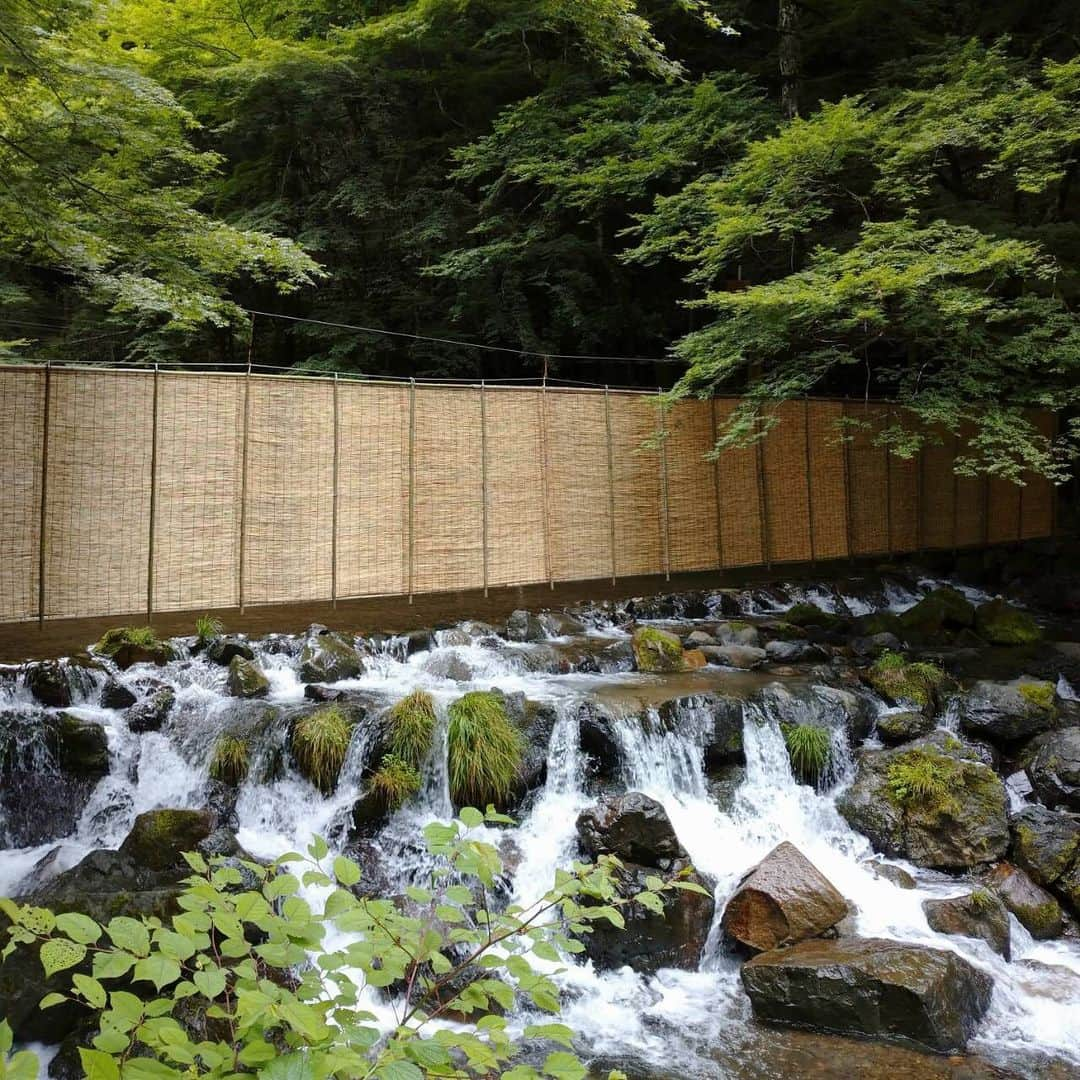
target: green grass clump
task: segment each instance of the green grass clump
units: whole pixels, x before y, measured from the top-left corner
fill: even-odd
[[[295,722],[292,732],[292,752],[300,771],[325,794],[331,793],[334,789],[351,740],[353,724],[346,712],[337,705],[326,705],[302,717]]]
[[[121,627],[108,630],[94,647],[96,652],[111,656],[125,645],[134,645],[149,648],[154,648],[162,645],[152,627]]]
[[[902,806],[940,807],[943,811],[956,807],[953,791],[964,782],[960,764],[946,756],[922,750],[912,750],[900,756],[889,765],[887,773],[887,783],[890,796]]]
[[[826,773],[831,759],[832,747],[830,734],[827,729],[807,724],[782,724],[781,728],[787,749],[792,769],[797,778],[804,783],[817,785]]]
[[[421,777],[417,769],[401,758],[393,754],[387,754],[380,767],[370,778],[370,787],[387,810],[396,810],[411,796],[420,791]]]
[[[238,785],[247,777],[250,766],[249,747],[244,739],[224,733],[216,742],[210,766],[210,774],[213,779],[232,786]]]
[[[488,690],[468,693],[450,705],[448,712],[448,766],[451,797],[456,804],[484,807],[489,803],[504,804],[510,794],[521,765],[524,749],[524,739],[507,715],[502,697]]]
[[[197,641],[201,644],[205,645],[221,637],[224,631],[224,626],[220,619],[205,614],[198,617],[195,622],[195,632]]]
[[[432,697],[425,691],[417,690],[395,704],[387,713],[388,741],[390,753],[415,770],[419,769],[428,753],[436,721],[436,717]]]
[[[943,669],[934,664],[923,662],[907,662],[902,654],[886,650],[875,662],[869,670],[869,682],[874,688],[887,697],[896,700],[910,700],[921,706],[927,706],[931,701],[935,690],[946,682],[947,676]]]
[[[983,887],[976,887],[968,897],[968,906],[971,911],[982,914],[989,912],[997,908],[998,902],[992,893],[987,889]]]
[[[1037,708],[1047,711],[1053,710],[1056,692],[1055,686],[1049,682],[1032,682],[1028,683],[1021,683],[1018,687],[1019,694]]]

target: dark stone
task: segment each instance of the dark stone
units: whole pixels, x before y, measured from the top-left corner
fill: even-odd
[[[1061,807],[1073,810],[1080,810],[1080,725],[1050,733],[1042,737],[1037,751],[1026,769],[1034,790],[1042,801],[1052,808]]]
[[[48,707],[64,708],[72,704],[71,688],[65,668],[57,661],[44,661],[29,665],[24,668],[25,685],[35,699]]]
[[[308,700],[324,703],[340,701],[347,697],[346,691],[338,689],[334,689],[317,684],[307,684],[304,689],[304,697]]]
[[[264,673],[254,663],[240,655],[235,655],[228,665],[227,688],[231,696],[248,699],[263,697],[269,693],[270,684]]]
[[[116,628],[106,632],[94,647],[96,653],[109,657],[119,670],[125,670],[137,664],[151,664],[157,666],[163,666],[176,658],[176,653],[169,643],[149,636],[144,640],[133,640],[131,628]]]
[[[981,638],[995,645],[1017,645],[1030,644],[1041,639],[1043,633],[1033,618],[1028,614],[1012,606],[1002,599],[998,598],[983,604],[975,611],[974,628]]]
[[[671,860],[686,858],[686,853],[676,835],[666,812],[659,802],[639,792],[630,792],[624,795],[603,797],[597,805],[581,813],[577,821],[577,830],[581,848],[588,858],[593,859],[602,854],[614,855],[624,861],[656,868],[665,867]]]
[[[895,745],[906,742],[926,734],[934,727],[934,718],[922,712],[900,711],[883,713],[877,717],[877,734],[886,745]]]
[[[1064,811],[1054,810],[1038,805],[1029,805],[1014,814],[1011,820],[1012,842],[1010,857],[1014,863],[1024,869],[1037,884],[1057,892],[1069,902],[1075,912],[1080,913],[1080,881],[1076,880],[1080,869],[1080,816]]]
[[[757,956],[743,966],[741,975],[756,1018],[770,1022],[884,1039],[907,1039],[940,1052],[961,1052],[989,1007],[994,981],[953,952],[881,939],[843,939],[833,941],[813,940]]]
[[[807,641],[791,641],[775,640],[767,643],[765,647],[766,657],[770,663],[800,663],[818,661],[827,657],[826,652],[820,646]]]
[[[580,750],[588,757],[586,772],[590,777],[605,780],[611,780],[618,776],[622,766],[622,753],[619,742],[614,732],[618,722],[593,703],[587,702],[581,705],[578,711],[579,737]]]
[[[945,630],[955,630],[973,627],[975,610],[972,604],[957,590],[950,587],[943,587],[933,591],[899,616],[905,635],[913,635],[922,640],[930,640],[940,637]]]
[[[114,679],[109,678],[101,689],[100,705],[104,708],[120,710],[125,709],[136,703],[137,697],[131,690]]]
[[[209,811],[185,809],[159,809],[145,812],[137,816],[130,832],[119,848],[119,853],[133,860],[139,866],[158,872],[185,865],[181,854],[193,850],[215,830],[214,816]]]
[[[871,860],[868,864],[875,877],[888,881],[903,890],[914,890],[917,885],[915,878],[903,868],[890,863]]]
[[[354,645],[342,635],[322,630],[314,633],[310,632],[300,652],[300,678],[306,683],[330,683],[357,677],[364,671],[364,665]]]
[[[611,674],[632,671],[634,664],[633,651],[629,640],[621,639],[607,646],[596,655],[596,663],[600,673]]]
[[[247,643],[235,638],[219,637],[210,642],[205,649],[204,655],[211,662],[224,667],[229,666],[234,658],[239,657],[248,661],[254,661],[255,655],[253,650]]]
[[[940,933],[982,939],[996,952],[1008,960],[1010,956],[1010,928],[1008,912],[1005,906],[997,896],[985,889],[953,898],[924,900],[922,905],[930,928]]]
[[[855,656],[862,658],[875,658],[882,653],[888,651],[897,652],[903,649],[902,641],[892,633],[883,632],[867,636],[858,636],[851,639],[850,647]]]
[[[545,640],[547,635],[539,617],[521,608],[511,613],[507,620],[506,629],[506,639],[515,642],[536,642]]]
[[[702,646],[699,651],[704,655],[710,664],[742,670],[752,670],[765,662],[768,656],[766,650],[752,646],[738,645]]]
[[[785,841],[778,845],[741,879],[723,911],[722,926],[725,934],[746,948],[756,952],[763,952],[817,936],[834,926],[849,913],[849,905],[828,879],[791,843]]]
[[[619,909],[626,923],[624,930],[615,928],[602,919],[592,924],[593,932],[583,937],[585,956],[592,960],[597,970],[613,970],[628,964],[634,971],[647,975],[668,967],[697,971],[712,922],[715,906],[711,892],[702,893],[676,888],[660,893],[664,913],[658,913],[633,901]],[[628,863],[615,875],[618,892],[626,898],[647,889],[647,879],[657,873],[654,868]],[[684,879],[705,888],[701,879],[684,860],[675,860],[663,876],[680,874]]]
[[[585,633],[587,627],[580,619],[564,611],[545,611],[538,616],[539,622],[543,630],[549,635],[553,637],[573,636]]]
[[[1006,862],[997,865],[987,879],[988,887],[994,890],[1008,908],[1036,940],[1049,940],[1060,936],[1063,930],[1062,913],[1057,900],[1041,887],[1033,882],[1024,871]]]
[[[175,702],[175,692],[169,687],[165,687],[152,693],[148,698],[129,709],[126,715],[129,730],[138,734],[161,730]]]
[[[57,745],[56,758],[60,768],[67,773],[97,779],[107,773],[109,768],[108,743],[104,728],[99,723],[82,719],[69,713],[61,713],[53,723]]]
[[[677,731],[689,726],[701,730],[704,744],[706,770],[710,770],[731,762],[740,762],[744,759],[743,748],[743,703],[741,699],[720,694],[697,694],[667,700],[658,707],[659,717],[666,730]]]
[[[999,743],[1010,743],[1048,731],[1055,725],[1057,714],[1057,697],[1052,684],[1023,679],[1012,682],[996,682],[984,680],[975,683],[961,699],[961,725],[963,730]]]

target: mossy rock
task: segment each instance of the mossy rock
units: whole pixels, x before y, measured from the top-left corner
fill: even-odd
[[[792,606],[783,616],[783,621],[795,626],[804,627],[812,627],[830,631],[842,631],[848,626],[848,620],[842,616],[825,611],[813,604],[805,602],[801,602]]]
[[[152,870],[164,870],[179,863],[184,852],[194,851],[200,842],[210,835],[214,827],[214,817],[209,811],[189,809],[159,809],[145,812],[137,816],[131,831],[120,847],[120,853],[131,858],[137,865]]]
[[[93,651],[100,655],[108,656],[120,669],[126,669],[137,663],[150,663],[161,667],[176,658],[176,654],[173,648],[168,642],[159,640],[151,627],[122,627],[108,630],[94,646]]]
[[[57,758],[61,768],[66,772],[87,776],[102,776],[109,771],[109,755],[107,738],[103,726],[96,722],[84,720],[68,713],[61,713],[56,718]]]
[[[904,626],[899,616],[893,612],[883,611],[875,611],[856,618],[853,626],[860,637],[872,637],[878,634],[890,634],[901,640],[904,636]]]
[[[309,780],[325,795],[331,794],[336,787],[341,768],[345,760],[355,724],[355,719],[348,710],[337,704],[328,704],[298,717],[293,723],[290,735],[290,748],[299,772]]]
[[[1036,940],[1049,940],[1059,937],[1063,930],[1063,923],[1061,907],[1056,899],[1033,881],[1024,871],[1006,862],[1000,862],[987,879],[988,886],[999,896],[1006,906]]]
[[[933,639],[939,637],[946,630],[958,630],[973,627],[975,615],[974,606],[955,588],[943,587],[933,591],[898,617],[905,633],[913,634],[922,639]]]
[[[222,734],[216,741],[209,771],[211,778],[232,787],[238,786],[247,778],[250,768],[250,749],[246,740],[236,735]]]
[[[633,632],[631,643],[637,670],[646,673],[661,673],[682,671],[684,667],[682,643],[676,635],[652,626],[638,626]]]
[[[57,661],[43,661],[28,665],[23,669],[25,685],[35,699],[47,707],[66,708],[72,704],[72,692],[67,670]]]
[[[897,703],[910,702],[925,711],[931,711],[937,694],[950,684],[950,679],[942,669],[933,664],[907,661],[900,653],[885,651],[865,673],[866,680],[872,688],[888,700]]]
[[[269,681],[261,669],[250,660],[240,655],[234,655],[228,666],[227,686],[229,694],[235,697],[249,699],[267,696],[270,686]]]
[[[300,651],[300,677],[306,683],[327,683],[357,677],[363,673],[364,668],[362,660],[351,642],[341,635],[326,631],[310,636]]]
[[[878,716],[876,726],[877,732],[882,741],[888,745],[897,745],[927,734],[933,728],[934,720],[923,711],[898,711],[885,713]]]
[[[974,627],[979,636],[991,644],[1000,645],[1020,645],[1036,643],[1042,639],[1042,630],[1029,614],[1016,608],[999,598],[980,605],[975,612]]]

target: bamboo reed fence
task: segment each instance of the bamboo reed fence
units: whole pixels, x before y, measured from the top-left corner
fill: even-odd
[[[271,375],[16,366],[0,368],[0,621],[89,617],[309,602],[704,570],[978,545],[1050,535],[1054,527],[1053,488],[1037,476],[1024,485],[955,476],[951,463],[962,442],[946,433],[911,461],[899,460],[874,443],[874,431],[887,421],[887,406],[813,399],[779,406],[779,424],[754,446],[705,457],[737,399],[685,402],[663,411],[655,395],[625,391],[491,385],[444,385]],[[837,422],[846,417],[866,422],[846,442],[838,439]],[[1049,435],[1055,419],[1047,413],[1032,416]]]

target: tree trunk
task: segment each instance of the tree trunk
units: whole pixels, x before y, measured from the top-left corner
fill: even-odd
[[[799,95],[802,70],[802,55],[798,29],[799,9],[794,0],[779,0],[778,9],[778,22],[779,42],[778,49],[781,86],[781,111],[785,119],[790,119],[799,115]]]

